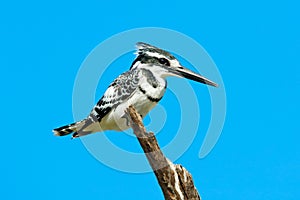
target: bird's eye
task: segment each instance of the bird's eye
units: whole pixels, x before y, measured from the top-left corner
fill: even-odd
[[[170,64],[168,60],[164,58],[159,58],[159,63],[163,65],[170,66]]]

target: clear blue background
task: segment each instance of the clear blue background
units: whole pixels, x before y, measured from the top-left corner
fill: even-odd
[[[51,132],[53,128],[72,121],[72,90],[77,71],[84,59],[95,46],[112,35],[131,28],[150,26],[170,28],[181,32],[193,38],[203,46],[213,58],[219,68],[227,89],[227,116],[225,126],[220,139],[213,151],[203,160],[198,159],[198,152],[203,136],[199,133],[190,149],[176,162],[183,164],[193,175],[197,187],[203,199],[279,199],[296,200],[300,199],[299,113],[300,91],[300,25],[299,2],[290,0],[282,1],[261,1],[255,0],[247,2],[228,0],[230,1],[166,1],[149,1],[100,3],[96,1],[87,1],[80,3],[72,1],[13,1],[0,3],[0,47],[1,71],[0,75],[1,95],[1,130],[0,199],[122,199],[162,199],[162,194],[153,174],[127,174],[108,168],[93,158],[85,149],[80,141],[54,137]],[[165,100],[160,103],[168,106]],[[130,61],[124,65],[130,66]]]

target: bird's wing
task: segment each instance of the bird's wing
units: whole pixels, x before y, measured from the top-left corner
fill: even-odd
[[[121,103],[127,100],[134,92],[138,87],[139,82],[140,78],[140,70],[135,69],[137,70],[132,70],[125,72],[117,77],[110,85],[102,97],[95,106],[92,110],[90,114],[87,119],[87,123],[82,127],[82,131],[91,124],[96,122],[100,122],[102,118],[106,116],[110,111],[116,107]]]
[[[126,72],[122,74],[113,81],[106,91],[103,96],[98,102],[93,109],[90,115],[97,118],[97,122],[98,120],[100,122],[103,117],[112,109],[116,107],[121,103],[127,100],[134,92],[138,87],[140,76],[139,70],[132,70]]]

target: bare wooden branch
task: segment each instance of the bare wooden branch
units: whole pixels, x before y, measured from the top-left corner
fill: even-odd
[[[195,186],[191,175],[185,168],[180,165],[174,164],[164,156],[160,149],[160,148],[154,135],[152,132],[147,133],[140,116],[136,111],[132,105],[127,110],[128,119],[131,126],[134,132],[137,137],[140,144],[155,174],[159,184],[163,192],[164,196],[166,200],[200,200],[200,197]]]

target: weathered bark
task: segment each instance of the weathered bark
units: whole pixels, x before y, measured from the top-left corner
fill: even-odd
[[[164,196],[166,200],[200,200],[200,197],[194,185],[193,180],[191,175],[185,168],[180,165],[174,164],[165,157],[161,151],[156,139],[152,132],[147,133],[140,116],[136,111],[132,105],[127,110],[128,120],[134,132],[137,137],[140,144],[155,174],[159,184],[163,192]]]

